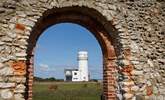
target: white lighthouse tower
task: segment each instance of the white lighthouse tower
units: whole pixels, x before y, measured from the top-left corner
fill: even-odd
[[[83,81],[88,81],[89,80],[88,73],[88,52],[86,51],[79,51],[78,54],[78,62],[79,72],[80,78],[79,76],[80,79],[78,80]]]

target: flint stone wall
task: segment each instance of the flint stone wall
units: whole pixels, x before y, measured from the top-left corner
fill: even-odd
[[[117,34],[116,40],[121,44],[121,48],[115,48],[121,51],[120,55],[118,55],[117,60],[118,69],[117,72],[117,80],[116,94],[118,98],[122,98],[134,100],[165,100],[165,1],[161,0],[97,0],[1,0],[0,3],[0,100],[24,100],[25,91],[26,85],[26,70],[27,50],[28,40],[32,30],[39,18],[43,16],[42,14],[46,11],[55,7],[59,8],[76,6],[83,7],[92,8],[100,13],[115,27],[118,32],[114,34]],[[127,54],[130,58],[125,58]],[[131,64],[131,66],[126,66]]]

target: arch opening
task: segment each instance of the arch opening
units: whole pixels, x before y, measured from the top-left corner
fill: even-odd
[[[34,55],[34,77],[33,82],[34,80],[33,89],[33,100],[43,99],[46,100],[50,98],[54,100],[61,100],[69,98],[72,100],[78,99],[81,100],[88,100],[95,99],[100,100],[100,99],[102,92],[102,78],[103,73],[102,68],[102,54],[101,49],[96,39],[93,35],[93,34],[83,27],[77,24],[69,23],[60,23],[55,25],[54,25],[45,30],[40,36],[37,42],[37,44]],[[82,75],[87,79],[84,83],[82,78],[80,80],[80,69],[84,70],[78,65],[83,61],[79,62],[77,56],[78,58],[78,52],[83,51],[88,53],[87,68],[89,70],[85,70],[83,72],[89,71],[88,75],[86,74]],[[65,71],[68,71],[74,74],[72,74],[66,75]],[[85,69],[85,65],[80,65],[84,67]],[[73,75],[76,73],[77,73],[77,75]]]
[[[57,8],[46,11],[43,15],[37,22],[33,28],[29,39],[28,41],[29,45],[28,43],[27,55],[28,53],[27,60],[27,75],[28,73],[27,81],[27,85],[26,96],[27,100],[32,100],[32,90],[33,80],[34,60],[33,62],[34,56],[34,52],[36,45],[37,41],[39,37],[45,29],[46,29],[52,25],[60,23],[68,22],[75,23],[81,25],[89,30],[96,38],[100,45],[102,51],[103,57],[103,93],[105,100],[114,99],[116,98],[115,92],[116,94],[116,90],[115,88],[116,84],[116,80],[115,75],[116,65],[115,63],[117,58],[116,53],[115,46],[116,41],[113,37],[112,33],[116,33],[115,29],[112,26],[102,15],[93,9],[92,8],[78,7],[67,7],[65,8]],[[105,27],[105,23],[109,25],[107,30]],[[97,15],[95,17],[91,16],[93,15]]]

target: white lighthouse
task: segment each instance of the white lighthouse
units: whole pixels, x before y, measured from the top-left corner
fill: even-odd
[[[89,81],[88,66],[88,52],[86,51],[80,51],[79,50],[77,59],[78,63],[78,70],[77,68],[71,69],[66,69],[64,70],[65,76],[65,81],[75,81],[73,82],[80,81]]]
[[[78,63],[79,71],[80,79],[78,80],[83,81],[88,81],[89,80],[88,73],[88,52],[86,51],[79,51],[78,54]]]

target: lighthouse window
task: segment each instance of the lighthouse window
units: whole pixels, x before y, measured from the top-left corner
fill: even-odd
[[[74,73],[74,75],[77,75],[77,73]]]

